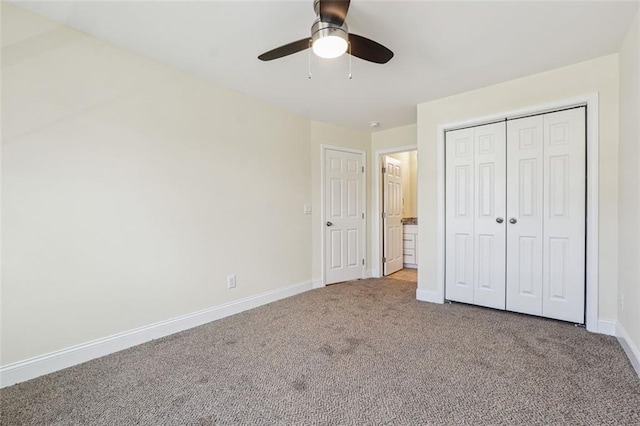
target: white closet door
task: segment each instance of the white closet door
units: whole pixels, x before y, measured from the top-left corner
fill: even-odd
[[[402,209],[402,162],[386,155],[385,160],[385,171],[383,179],[384,184],[383,201],[385,217],[383,220],[384,234],[384,255],[385,259],[384,268],[384,275],[386,276],[403,269],[403,238]]]
[[[585,108],[576,108],[544,115],[544,223],[543,296],[542,312],[545,317],[580,323],[584,323],[585,283],[585,227],[586,161]]]
[[[473,129],[463,129],[447,132],[445,141],[446,171],[446,187],[445,191],[446,225],[445,284],[446,296],[448,300],[470,303],[474,302],[474,261],[473,256],[474,244],[473,240],[474,230],[474,140]]]
[[[499,123],[446,132],[446,264],[445,297],[451,300],[580,323],[584,322],[585,286],[585,241],[586,155],[585,108],[577,108],[558,112],[512,120],[506,123]]]
[[[506,183],[505,179],[506,131],[504,122],[474,127],[475,167],[474,203],[475,207],[474,240],[474,303],[483,306],[501,309],[505,309],[505,232],[506,224],[504,220],[505,214]]]
[[[543,231],[543,116],[540,115],[507,121],[507,272],[507,290],[506,310],[542,316]]]

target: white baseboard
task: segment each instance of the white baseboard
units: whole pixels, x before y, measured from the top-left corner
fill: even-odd
[[[434,291],[417,289],[416,294],[416,299],[420,301],[424,301],[434,303],[443,304],[444,302],[441,297],[441,296],[438,292]]]
[[[74,346],[0,367],[0,387],[4,387],[28,380],[66,368],[156,339],[163,337],[201,325],[307,291],[312,289],[314,284],[308,281],[246,298],[163,321]]]
[[[326,286],[322,283],[322,279],[320,278],[316,279],[315,278],[312,282],[312,288],[315,289],[322,288]]]
[[[619,341],[623,349],[627,355],[635,371],[640,379],[640,349],[635,345],[622,325],[617,321],[616,328],[616,334]]]
[[[599,319],[597,325],[597,333],[602,334],[613,336],[617,336],[616,327],[616,321],[607,319]]]
[[[371,269],[369,269],[365,271],[365,273],[364,278],[366,279],[371,278],[376,276],[374,275],[373,274],[373,270]]]

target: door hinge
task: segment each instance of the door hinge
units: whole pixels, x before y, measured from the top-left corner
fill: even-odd
[[[382,173],[386,173],[386,167],[383,167],[382,169]]]
[[[362,213],[362,219],[364,219],[364,213]]]
[[[383,263],[386,263],[387,262],[386,257],[383,257],[382,260]]]
[[[385,219],[386,219],[386,212],[383,212],[382,214],[382,218]]]
[[[362,259],[362,265],[365,265],[365,259]]]
[[[365,169],[363,165],[362,167],[361,170],[362,168],[362,173],[366,172],[365,171]]]

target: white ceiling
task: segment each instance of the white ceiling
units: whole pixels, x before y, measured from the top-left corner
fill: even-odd
[[[259,61],[256,57],[267,50],[307,36],[314,18],[312,0],[280,1],[83,1],[17,2],[20,6],[110,42],[205,78],[213,82],[318,121],[368,130],[370,120],[380,121],[382,129],[415,123],[416,104],[469,90],[590,59],[617,51],[638,7],[638,1],[545,1],[523,2],[384,1],[352,0],[347,21],[351,32],[376,40],[393,50],[396,56],[386,65],[373,64],[353,58],[353,80],[347,78],[349,61],[347,56],[330,61],[312,57],[313,79],[307,79],[309,55],[303,52],[270,62]]]

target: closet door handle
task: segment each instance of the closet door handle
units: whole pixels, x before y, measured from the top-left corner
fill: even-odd
[[[333,223],[329,221],[327,221],[326,226],[329,227],[333,225]]]
[[[496,222],[500,224],[501,223],[503,223],[504,219],[500,217],[498,217],[497,219],[496,217]]]
[[[508,221],[512,224],[516,224],[517,223],[517,219],[516,218],[512,218]]]

